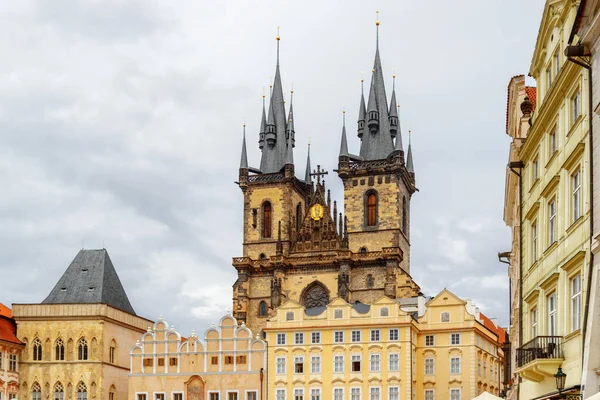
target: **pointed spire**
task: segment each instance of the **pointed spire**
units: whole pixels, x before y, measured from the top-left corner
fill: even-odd
[[[286,133],[288,145],[291,143],[293,148],[295,145],[295,131],[294,127],[293,104],[293,86],[292,84],[292,89],[290,93],[290,104],[287,125]]]
[[[411,130],[409,130],[409,141],[407,157],[406,166],[407,171],[411,173],[414,173],[413,159],[411,145]]]
[[[395,83],[396,75],[394,72],[393,77],[393,90],[390,103],[389,110],[389,116],[390,134],[392,138],[396,137],[398,129],[398,123],[397,104],[395,90]]]
[[[261,150],[264,148],[266,137],[266,128],[267,124],[266,117],[265,105],[265,101],[264,86],[263,88],[262,102],[263,104],[262,110],[261,125],[259,135],[259,147]]]
[[[364,77],[361,76],[361,97],[359,109],[358,128],[358,137],[361,138],[363,137],[366,120],[366,109],[364,95]]]
[[[240,169],[248,169],[247,151],[246,146],[246,134],[245,129],[246,131],[246,125],[244,121],[243,128],[243,138],[242,149],[240,165]]]
[[[349,152],[348,151],[347,137],[346,133],[345,118],[345,109],[343,112],[343,124],[341,142],[339,157],[345,156],[348,156]]]
[[[310,184],[311,182],[311,175],[310,177],[311,171],[310,152],[310,141],[308,145],[307,161],[305,175],[304,181]]]
[[[285,164],[288,165],[292,165],[294,164],[293,155],[293,145],[291,141],[287,144],[287,150]]]
[[[379,13],[378,9],[376,12],[377,19],[376,17],[376,48],[378,51],[379,47],[379,28],[380,22],[378,17]]]
[[[402,134],[401,130],[400,111],[400,105],[397,105],[398,125],[398,131],[396,137],[394,150],[397,151],[403,151]]]

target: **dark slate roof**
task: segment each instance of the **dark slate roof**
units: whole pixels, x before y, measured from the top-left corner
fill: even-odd
[[[365,304],[358,301],[356,301],[352,306],[355,311],[360,314],[364,314],[368,313],[370,309],[370,305]]]
[[[100,303],[109,305],[134,315],[136,314],[130,303],[108,254],[104,248],[99,250],[80,250],[63,275],[59,280],[48,296],[42,303],[47,304],[79,304]]]
[[[317,316],[321,314],[325,311],[326,307],[327,306],[316,306],[318,307],[314,307],[306,309],[305,312],[307,316]]]

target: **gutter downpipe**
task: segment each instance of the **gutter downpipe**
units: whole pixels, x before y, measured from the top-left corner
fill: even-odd
[[[522,211],[522,178],[521,171],[525,164],[521,161],[511,162],[507,165],[513,173],[518,176],[519,182],[519,256],[519,309],[518,313],[519,319],[519,346],[521,346],[523,342],[523,290],[522,292],[523,284],[522,274],[523,270],[523,243],[523,229],[522,224],[523,220]],[[517,400],[520,400],[520,376],[519,378],[517,388]],[[516,170],[517,167],[519,171]],[[520,138],[518,139],[525,140]]]
[[[581,57],[590,57],[590,62],[585,62],[578,59],[569,54],[570,49],[581,46],[582,51],[584,45],[572,46],[569,41],[569,46],[564,50],[568,60],[586,69],[588,73],[588,113],[589,165],[589,181],[590,235],[590,259],[587,277],[587,290],[583,315],[584,316],[582,330],[582,345],[585,345],[587,332],[587,328],[591,287],[594,268],[594,255],[592,251],[592,247],[594,235],[594,226],[593,222],[594,218],[593,195],[594,195],[593,188],[593,139],[592,120],[593,116],[592,97],[592,78],[591,59],[590,54],[577,54]],[[584,360],[584,353],[582,350],[582,368]],[[580,11],[584,8],[580,6]],[[581,389],[585,390],[585,386]],[[582,374],[585,372],[582,369]],[[571,36],[575,34],[573,32]]]

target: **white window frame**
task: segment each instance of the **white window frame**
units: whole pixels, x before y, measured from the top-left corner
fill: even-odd
[[[321,356],[319,356],[311,355],[311,374],[321,374],[321,369],[322,371],[321,364]]]
[[[440,315],[440,321],[444,323],[450,323],[451,321],[451,319],[450,312],[442,312]],[[447,316],[447,318],[444,317]],[[446,319],[448,320],[445,320]]]
[[[400,400],[400,386],[389,386],[388,389],[388,400]],[[392,390],[397,390],[397,393],[392,393]]]
[[[351,333],[351,342],[355,343],[357,342],[361,342],[362,338],[362,331],[360,330],[352,330]],[[358,339],[356,340],[355,341],[355,336],[358,336]]]
[[[424,392],[424,399],[427,400],[435,400],[435,390],[433,389],[425,389]],[[427,397],[430,395],[431,395],[429,398]]]
[[[175,399],[175,395],[180,394],[181,394],[182,398],[182,400],[185,400],[185,393],[182,391],[176,391],[171,393],[171,399],[173,400]]]
[[[571,309],[571,331],[575,331],[581,328],[581,283],[582,281],[580,272],[570,279]]]
[[[462,393],[460,388],[451,388],[449,389],[450,399],[448,400],[461,400]],[[453,392],[454,392],[457,391],[458,393],[458,397],[453,397]]]
[[[343,319],[343,309],[335,309],[334,312],[334,319]]]
[[[321,388],[310,387],[310,400],[321,400]]]
[[[534,264],[537,260],[538,255],[537,251],[538,243],[538,237],[537,220],[533,220],[531,224],[531,241],[532,247],[531,251],[532,257],[532,264]]]
[[[450,374],[453,375],[459,375],[462,373],[461,362],[462,361],[460,356],[451,356],[450,359]],[[453,369],[455,365],[457,365],[458,370],[456,371],[455,369],[453,372]],[[454,362],[454,360],[458,360],[457,363]]]
[[[571,121],[571,125],[575,124],[575,123],[582,114],[581,99],[581,92],[578,88],[573,94],[570,99]]]
[[[432,335],[425,335],[425,346],[427,347],[431,347],[435,346],[435,335],[431,334]]]
[[[381,330],[379,329],[371,329],[370,332],[370,341],[373,342],[380,342],[381,340]]]
[[[302,396],[299,398],[304,399],[304,388],[299,388],[295,387],[297,388],[293,388],[293,399],[296,400],[297,398],[297,396]]]
[[[304,356],[294,356],[294,360],[293,371],[294,374],[302,374],[306,373],[304,366]],[[296,369],[296,365],[298,364],[301,363],[302,365],[302,372],[297,372]]]
[[[311,332],[311,344],[321,344],[322,336],[320,331],[314,331],[316,332]]]
[[[399,329],[397,328],[390,328],[388,332],[388,340],[391,341],[399,341]],[[395,338],[393,338],[393,334],[392,336],[393,331],[395,334]]]
[[[294,335],[294,344],[296,345],[300,345],[304,344],[304,332],[295,332]],[[299,341],[298,339],[300,338],[301,340]]]
[[[532,336],[531,338],[533,339],[538,336],[537,335],[538,331],[537,332],[538,322],[538,312],[537,308],[532,308],[530,311],[531,332]]]
[[[556,291],[548,295],[546,299],[547,301],[547,328],[548,336],[557,336],[557,304],[556,299],[557,301]]]
[[[351,354],[351,367],[350,372],[353,373],[362,373],[362,359],[361,354],[357,353],[353,354]],[[354,370],[354,362],[358,362],[357,361],[359,362],[360,369],[357,371]],[[357,358],[357,360],[354,359]]]
[[[250,390],[245,390],[245,395],[244,400],[248,400],[248,396],[250,393],[254,393],[255,395],[256,400],[260,400],[258,396],[258,390],[254,389]]]
[[[578,220],[581,216],[581,168],[578,167],[570,176],[571,188],[571,206],[572,210],[571,217],[572,219],[571,224]]]
[[[381,387],[379,386],[369,386],[369,400],[381,400]],[[374,393],[375,389],[378,392]]]
[[[211,391],[207,391],[207,400],[211,400],[211,394],[217,394],[218,396],[218,400],[221,400],[220,391],[210,390]]]
[[[344,373],[344,364],[345,358],[344,354],[334,354],[333,359],[333,364],[334,362],[333,368],[333,372],[336,373]],[[337,362],[336,358],[341,358],[341,362]],[[338,366],[340,366],[341,364],[341,370],[338,370]]]
[[[276,375],[285,375],[286,373],[287,368],[286,364],[287,358],[284,356],[276,356],[276,360],[275,358],[276,364]],[[282,366],[283,366],[283,370],[281,372],[280,367],[281,366],[280,361],[283,361]]]
[[[157,397],[157,395],[161,395],[163,396],[163,400],[167,400],[166,392],[153,392],[153,400],[160,400]]]
[[[353,397],[356,396],[358,396],[358,400],[362,400],[361,395],[362,395],[361,391],[362,393],[361,387],[351,387],[350,390],[350,400],[357,400]]]
[[[549,152],[548,153],[548,157],[551,158],[557,150],[557,141],[556,143],[557,135],[557,130],[556,125],[550,132],[548,136],[548,148]]]
[[[332,396],[333,400],[344,400],[344,387],[334,387],[332,390]],[[341,398],[337,397],[336,396],[336,391],[341,391]]]
[[[369,371],[372,372],[381,372],[381,358],[382,358],[380,353],[370,353],[369,356]]]
[[[286,345],[287,340],[286,333],[277,333],[276,336],[276,342],[278,346]]]
[[[557,227],[556,208],[556,195],[548,203],[548,246],[552,245],[556,240]]]
[[[334,331],[334,343],[344,343],[344,331]],[[338,334],[341,335],[341,340],[338,340]]]
[[[435,375],[435,359],[433,358],[425,358],[424,363],[424,375],[429,375],[427,376],[434,375]],[[430,365],[428,365],[428,361],[430,361]]]
[[[146,400],[148,400],[148,392],[135,392],[135,400],[138,400],[140,395],[144,395]]]
[[[275,388],[275,400],[286,400],[287,396],[287,393],[286,388]],[[278,397],[282,392],[283,396],[282,398]]]
[[[393,352],[388,354],[388,371],[392,372],[396,372],[400,371],[400,353],[398,352]],[[395,362],[392,358],[393,355],[396,359]],[[391,363],[395,363],[396,365],[395,366]]]
[[[225,399],[223,400],[230,400],[229,397],[230,394],[236,394],[237,400],[241,400],[239,396],[239,390],[226,390]]]
[[[460,345],[461,343],[461,334],[459,333],[451,333],[450,335],[451,345]],[[455,338],[456,336],[457,340],[455,342]]]

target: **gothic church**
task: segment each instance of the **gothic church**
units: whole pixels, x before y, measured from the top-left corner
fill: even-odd
[[[339,212],[337,202],[332,200],[324,180],[326,173],[318,167],[312,171],[309,151],[304,177],[297,177],[294,162],[295,133],[292,101],[286,113],[280,73],[278,35],[276,71],[267,111],[264,99],[259,137],[259,147],[262,153],[259,169],[248,165],[245,132],[243,141],[238,184],[244,195],[243,224],[243,256],[233,258],[233,264],[239,275],[233,287],[233,311],[236,319],[244,322],[255,333],[264,328],[267,320],[286,300],[293,300],[303,305],[308,311],[322,309],[333,299],[339,297],[350,303],[371,304],[383,296],[393,299],[415,297],[420,289],[410,276],[410,200],[416,189],[410,142],[405,158],[394,87],[388,104],[377,40],[374,63],[367,102],[362,92],[358,117],[357,135],[361,142],[359,155],[349,154],[345,123],[342,132],[337,173],[344,186],[344,212]]]

